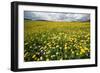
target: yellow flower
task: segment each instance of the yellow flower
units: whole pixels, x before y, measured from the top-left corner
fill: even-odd
[[[76,55],[79,55],[79,53],[76,53]]]
[[[81,49],[81,52],[84,53],[85,53],[85,51],[82,47]]]
[[[37,57],[33,58],[36,60],[37,60]]]
[[[61,57],[60,60],[63,60]]]
[[[56,56],[57,55],[60,53],[56,52]]]
[[[80,55],[82,55],[82,52],[80,52]]]
[[[28,53],[27,51],[24,55],[25,58],[28,54]]]
[[[50,43],[48,46],[51,47]]]
[[[66,51],[67,47],[67,43],[65,43],[64,48]]]
[[[62,49],[62,47],[59,48]]]
[[[79,48],[82,48],[82,46],[79,46]],[[80,44],[81,44],[81,43],[80,42]]]
[[[67,43],[66,42],[64,46],[67,47]]]
[[[56,47],[59,47],[59,45],[56,45]]]
[[[38,57],[37,61],[41,60],[39,59]]]
[[[36,55],[33,55],[32,58],[35,58]]]
[[[29,47],[32,48],[32,46]]]
[[[28,45],[28,43],[25,43],[25,45]]]
[[[67,48],[68,47],[64,47],[65,51]]]
[[[84,50],[89,51],[89,49],[85,47]]]
[[[49,61],[48,57],[46,60],[47,61]]]
[[[41,60],[44,58],[41,56],[40,59]]]
[[[48,55],[50,52],[50,50],[48,50],[47,53]]]
[[[72,54],[74,54],[74,51],[72,51]]]
[[[52,55],[51,58],[55,57],[55,55]]]
[[[48,56],[49,55],[46,55],[46,59]]]

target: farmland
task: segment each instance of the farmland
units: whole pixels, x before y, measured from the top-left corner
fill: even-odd
[[[24,60],[25,62],[32,61],[45,61],[60,60],[64,60],[81,59],[86,59],[90,58],[90,23],[88,22],[62,22],[46,21],[39,21],[25,20],[24,23]]]

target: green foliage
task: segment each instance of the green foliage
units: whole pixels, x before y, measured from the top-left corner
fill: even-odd
[[[62,60],[79,59],[85,59],[90,58],[90,23],[88,22],[57,22],[41,21],[35,21],[25,20],[24,33],[24,61],[41,61]]]

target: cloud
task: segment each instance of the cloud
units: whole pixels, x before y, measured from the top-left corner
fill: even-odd
[[[68,22],[73,21],[86,21],[90,20],[90,14],[74,13],[60,13],[46,12],[35,12],[29,11],[25,11],[24,14],[24,18],[35,20],[43,20],[56,21],[70,21]]]

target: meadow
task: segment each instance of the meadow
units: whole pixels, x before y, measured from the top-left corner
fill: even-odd
[[[90,57],[90,22],[62,22],[46,21],[36,21],[28,20],[24,20],[24,60],[25,62],[34,61],[44,61],[61,60],[84,59],[89,59]]]

